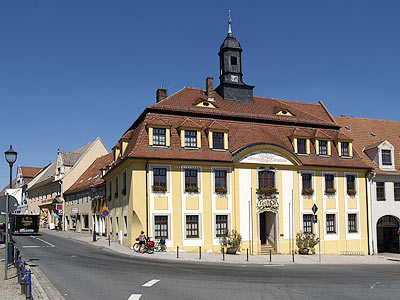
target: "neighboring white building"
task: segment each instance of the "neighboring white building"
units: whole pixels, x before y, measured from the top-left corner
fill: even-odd
[[[359,153],[363,153],[362,157],[371,169],[367,177],[368,181],[367,191],[369,202],[369,221],[370,248],[372,254],[387,252],[400,253],[400,244],[399,240],[400,228],[400,140],[399,136],[400,132],[400,122],[396,121],[379,120],[364,118],[339,116],[341,117],[335,117],[336,122],[342,126],[344,132],[354,139],[353,145]]]

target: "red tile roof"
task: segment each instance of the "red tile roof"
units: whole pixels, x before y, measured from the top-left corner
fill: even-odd
[[[257,97],[254,97],[254,103],[225,100],[214,92],[214,101],[218,108],[210,109],[194,105],[198,99],[208,100],[203,90],[186,87],[154,105],[147,108],[129,129],[125,135],[129,132],[131,139],[125,152],[119,160],[129,157],[134,158],[145,158],[183,160],[214,161],[220,161],[231,162],[238,151],[250,145],[264,143],[276,145],[284,148],[293,153],[294,149],[290,138],[294,133],[312,138],[317,137],[330,138],[334,141],[338,139],[352,139],[345,134],[339,131],[340,128],[322,103],[308,103]],[[356,150],[353,153],[353,158],[339,158],[335,143],[332,143],[332,156],[328,158],[317,156],[312,142],[309,156],[298,155],[298,159],[305,165],[312,165],[336,167],[369,168],[362,160]],[[155,120],[159,120],[171,126],[170,149],[152,147],[148,146],[148,131],[145,124],[150,124]],[[209,149],[207,131],[210,126],[216,126],[229,129],[229,151],[213,151]],[[181,149],[180,126],[195,127],[201,129],[201,148],[194,150]],[[289,110],[294,116],[275,115],[282,109]]]
[[[20,165],[20,170],[21,168],[23,178],[32,178],[42,170],[42,168],[33,167],[21,166]]]
[[[390,173],[390,171],[382,171],[363,151],[364,147],[371,149],[376,147],[385,140],[391,143],[394,147],[395,151],[394,160],[396,169],[400,170],[400,156],[398,155],[400,148],[400,122],[396,121],[382,120],[356,117],[334,116],[335,119],[338,124],[342,126],[341,132],[344,132],[353,139],[353,145],[365,163],[372,168],[374,172],[381,173]],[[349,130],[345,129],[345,126],[348,126]]]
[[[100,169],[104,168],[112,162],[113,158],[112,152],[103,156],[97,158],[89,167],[78,179],[65,193],[70,193],[78,191],[92,187],[97,186],[103,183],[105,181],[101,177],[101,173]]]

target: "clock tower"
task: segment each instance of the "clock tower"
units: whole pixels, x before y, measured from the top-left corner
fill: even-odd
[[[228,30],[228,34],[220,48],[220,50],[218,54],[220,58],[220,84],[216,89],[217,93],[227,100],[232,100],[246,102],[253,102],[253,86],[246,85],[242,80],[243,75],[242,72],[242,64],[241,55],[242,49],[239,42],[233,37],[231,26],[232,21],[230,17],[230,12],[229,10]]]

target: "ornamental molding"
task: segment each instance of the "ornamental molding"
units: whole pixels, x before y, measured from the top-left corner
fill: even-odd
[[[282,155],[276,152],[270,151],[256,151],[258,152],[253,152],[243,157],[239,162],[240,163],[250,163],[261,164],[259,163],[266,164],[270,164],[289,165],[293,165],[293,163],[285,157]]]

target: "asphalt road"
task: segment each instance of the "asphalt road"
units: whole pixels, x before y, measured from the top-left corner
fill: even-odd
[[[138,257],[129,257],[83,243],[57,236],[44,233],[38,237],[20,236],[14,238],[24,259],[38,265],[43,272],[47,276],[66,299],[77,300],[103,299],[108,300],[161,299],[298,299],[400,299],[400,265],[278,265],[222,264],[162,262],[143,260]]]

